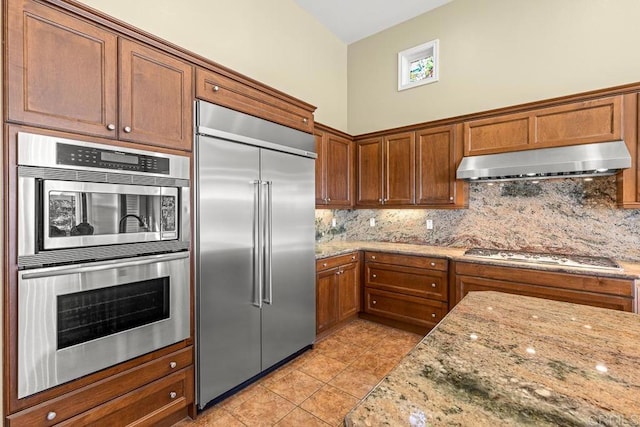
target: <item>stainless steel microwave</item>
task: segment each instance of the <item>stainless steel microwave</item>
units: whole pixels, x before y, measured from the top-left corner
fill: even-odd
[[[148,254],[188,250],[190,240],[189,181],[190,161],[188,157],[85,142],[28,133],[18,133],[18,268],[32,268],[68,263],[120,258]]]

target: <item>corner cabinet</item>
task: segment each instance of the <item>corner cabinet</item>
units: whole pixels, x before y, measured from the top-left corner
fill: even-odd
[[[404,132],[381,137],[356,141],[356,151],[357,173],[356,188],[357,194],[356,205],[362,207],[398,206],[415,204],[415,132]]]
[[[32,0],[7,1],[7,97],[8,101],[7,116],[10,122],[19,123],[183,150],[191,150],[192,126],[193,73],[191,65],[160,51],[125,38],[71,14]]]
[[[353,206],[354,154],[353,141],[349,136],[326,126],[316,123],[314,134],[315,138],[318,157],[316,161],[316,208],[349,208]]]
[[[356,316],[360,310],[360,273],[359,252],[321,259],[316,261],[316,334],[321,335],[342,323]]]

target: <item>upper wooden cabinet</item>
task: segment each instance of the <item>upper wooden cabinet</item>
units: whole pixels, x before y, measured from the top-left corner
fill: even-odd
[[[387,135],[381,138],[364,139],[357,142],[357,183],[356,187],[357,195],[356,205],[362,206],[403,205],[411,205],[415,203],[415,132],[405,132],[396,134]]]
[[[462,181],[456,180],[456,169],[462,157],[462,141],[461,134],[462,128],[461,124],[436,127],[416,131],[416,204],[432,206],[444,208],[449,207],[465,207],[468,202],[467,191],[468,184]]]
[[[571,103],[563,105],[532,110],[526,112],[507,114],[484,119],[465,121],[464,126],[464,156],[527,150],[541,148],[621,140],[622,132],[622,95],[604,98]]]
[[[262,86],[253,86],[250,81],[242,81],[208,70],[196,69],[196,97],[217,104],[227,107],[309,133],[313,132],[314,126],[313,115],[314,107],[286,96],[274,90],[269,92]]]
[[[623,121],[623,128],[624,140],[631,157],[632,164],[630,168],[624,170],[617,175],[617,206],[623,208],[640,209],[640,150],[638,138],[640,131],[640,93],[630,93],[623,96],[623,108],[624,112]]]
[[[115,34],[72,15],[30,0],[8,2],[7,41],[8,117],[9,121],[74,132],[186,150],[191,150],[192,130],[192,67],[187,63],[156,50],[119,37]]]
[[[351,207],[353,203],[353,182],[354,156],[353,142],[351,138],[327,127],[321,125],[316,127],[314,134],[316,141],[316,148],[318,156],[316,160],[316,204],[318,208],[341,207]]]

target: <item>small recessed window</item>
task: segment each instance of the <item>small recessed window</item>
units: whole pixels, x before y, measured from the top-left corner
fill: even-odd
[[[438,39],[411,48],[398,53],[398,91],[438,81]]]

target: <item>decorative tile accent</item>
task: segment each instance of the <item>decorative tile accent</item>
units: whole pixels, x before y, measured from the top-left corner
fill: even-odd
[[[320,242],[339,240],[364,241],[383,241],[463,248],[477,247],[611,257],[620,260],[640,262],[640,210],[616,209],[616,188],[615,177],[603,177],[588,181],[573,179],[543,180],[536,184],[530,181],[499,184],[471,183],[469,209],[455,210],[390,209],[376,210],[316,210],[316,233]],[[433,220],[434,230],[426,230],[426,219]],[[369,218],[376,218],[376,227],[369,227]],[[337,227],[331,228],[331,218],[337,218]]]

